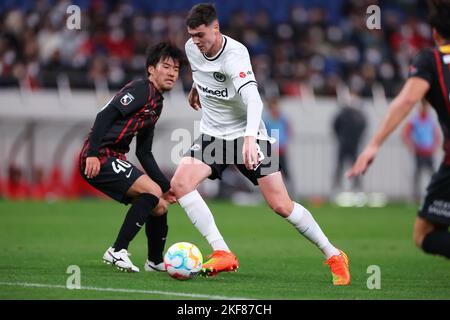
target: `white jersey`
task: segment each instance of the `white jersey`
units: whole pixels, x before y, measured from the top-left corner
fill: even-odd
[[[245,86],[252,85],[257,85],[252,68],[248,51],[244,45],[233,39],[227,36],[223,36],[223,46],[216,56],[212,57],[208,57],[200,51],[191,38],[186,42],[185,49],[192,71],[194,84],[198,92],[202,109],[202,116],[200,124],[200,132],[215,137],[227,140],[233,140],[244,135],[247,123],[247,108],[242,99],[239,93]],[[266,127],[261,119],[257,139],[266,140],[273,140],[268,137]]]

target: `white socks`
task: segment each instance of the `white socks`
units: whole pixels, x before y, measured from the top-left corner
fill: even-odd
[[[294,208],[292,212],[286,219],[304,236],[317,246],[324,254],[326,259],[330,258],[331,256],[340,254],[339,250],[334,247],[329,241],[309,211],[299,204],[294,201]]]
[[[191,192],[178,199],[178,201],[181,206],[186,212],[189,218],[194,225],[210,244],[214,250],[219,250],[230,251],[219,231],[215,223],[213,215],[205,202],[197,190]]]
[[[186,212],[189,218],[194,225],[210,244],[214,250],[219,250],[230,251],[219,231],[215,223],[213,215],[205,202],[197,190],[195,190],[178,199],[179,204]],[[294,202],[294,208],[292,212],[286,219],[303,235],[318,247],[324,253],[326,260],[332,256],[340,254],[339,250],[332,245],[308,210],[299,204]]]

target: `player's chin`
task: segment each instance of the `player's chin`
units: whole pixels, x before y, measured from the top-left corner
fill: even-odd
[[[173,81],[174,82],[170,81],[166,81],[168,82],[165,82],[163,90],[164,89],[166,91],[170,90],[175,86],[175,82]]]

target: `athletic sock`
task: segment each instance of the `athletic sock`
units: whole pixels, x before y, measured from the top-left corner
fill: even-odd
[[[294,208],[292,212],[286,219],[304,236],[317,246],[324,254],[326,259],[329,259],[331,256],[340,254],[339,250],[333,246],[323,232],[320,227],[314,219],[310,212],[298,203],[294,202]]]
[[[427,253],[440,255],[450,259],[450,233],[446,231],[434,230],[426,235],[422,243],[422,249]]]
[[[126,216],[113,247],[114,247],[115,252],[119,251],[123,249],[128,249],[128,245],[134,238],[141,228],[145,223],[152,210],[159,202],[159,198],[151,194],[146,193],[139,195],[133,203]]]
[[[148,259],[156,264],[163,262],[163,254],[167,236],[168,231],[167,218],[167,212],[161,216],[156,217],[150,214],[147,219],[145,231],[147,236],[148,244]]]
[[[194,225],[205,238],[214,250],[219,250],[230,251],[219,231],[215,223],[213,215],[205,202],[197,190],[191,192],[178,199],[178,201],[181,206],[186,212],[189,218]]]

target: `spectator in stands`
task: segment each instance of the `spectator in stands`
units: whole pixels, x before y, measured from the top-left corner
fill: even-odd
[[[338,191],[341,187],[341,183],[345,164],[351,165],[356,159],[361,139],[366,127],[366,121],[364,113],[362,111],[362,102],[358,95],[353,90],[349,103],[342,106],[340,110],[337,114],[332,124],[334,133],[338,144],[337,149],[336,162],[336,166],[333,183],[333,189]],[[352,187],[354,191],[361,189],[361,183],[360,179],[354,179]]]
[[[381,83],[388,96],[395,95],[402,80],[407,72],[399,66],[405,65],[419,48],[432,43],[431,31],[423,16],[426,11],[423,1],[401,2],[382,10],[383,31],[367,29],[365,22],[367,5],[365,1],[340,1],[340,8],[332,1],[314,5],[309,0],[302,4],[275,10],[263,2],[253,5],[245,5],[239,0],[228,0],[220,4],[225,7],[222,27],[225,33],[240,41],[249,48],[255,71],[269,66],[266,77],[273,79],[282,95],[291,96],[301,96],[303,88],[312,88],[318,95],[335,95],[335,87],[339,80],[361,86],[361,95],[372,96],[372,84]],[[58,75],[66,74],[72,88],[92,88],[96,85],[107,85],[112,89],[121,87],[135,78],[141,76],[140,69],[145,47],[161,41],[169,41],[181,47],[185,42],[188,34],[178,32],[183,25],[184,15],[190,6],[189,2],[171,5],[172,11],[168,12],[167,0],[139,1],[81,1],[81,30],[70,30],[65,27],[67,1],[37,1],[25,0],[20,2],[8,1],[0,2],[0,86],[25,86],[32,89],[42,87],[56,87]],[[189,91],[192,82],[186,71],[186,75],[180,75],[185,90]]]
[[[421,191],[420,177],[423,170],[427,171],[430,175],[434,172],[433,155],[440,144],[440,139],[439,128],[427,102],[423,99],[419,112],[412,116],[403,128],[402,135],[404,142],[415,158],[415,166],[412,183],[413,187],[413,196],[416,201],[420,201]]]

